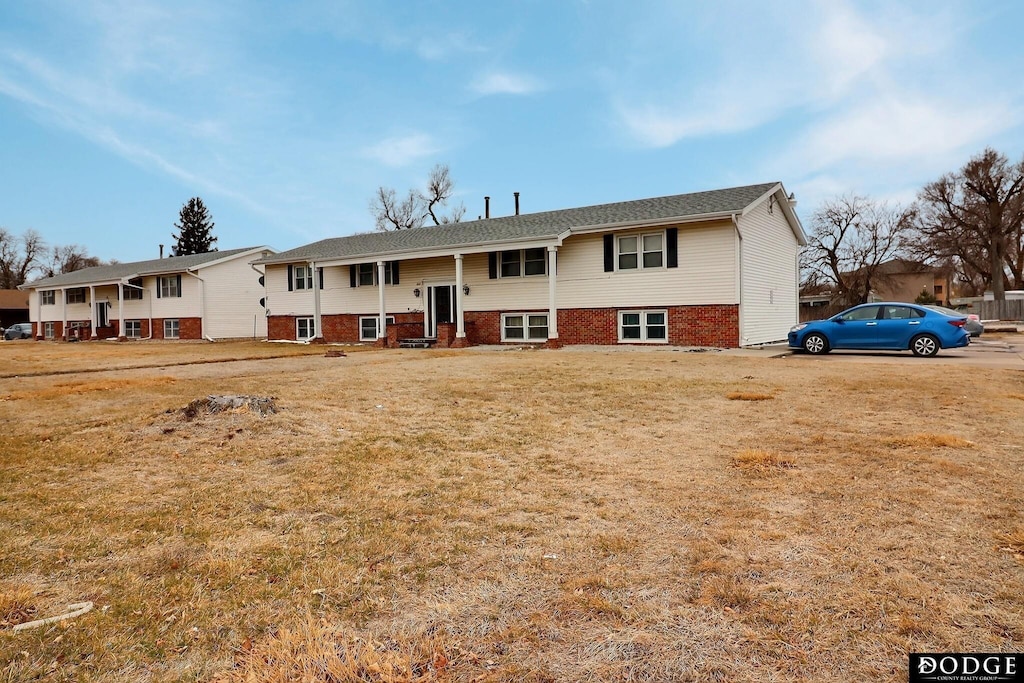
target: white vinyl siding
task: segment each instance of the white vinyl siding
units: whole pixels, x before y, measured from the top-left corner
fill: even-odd
[[[745,346],[783,340],[787,338],[789,328],[798,322],[798,242],[778,202],[773,202],[773,212],[768,211],[767,199],[739,219],[739,228],[743,236],[740,248],[742,263],[742,296],[740,314],[740,345]]]
[[[197,273],[204,280],[205,318],[204,335],[215,339],[234,338],[265,338],[267,334],[266,308],[259,303],[265,296],[264,288],[260,281],[261,273],[250,267],[249,262],[261,257],[264,252],[256,252],[245,256],[202,268]],[[198,280],[190,277],[196,290],[197,296],[194,304],[198,304]],[[306,291],[298,294],[312,300],[313,292]],[[191,284],[185,281],[182,286],[188,293]],[[199,306],[195,305],[193,316],[199,317]],[[267,304],[272,305],[272,298]]]

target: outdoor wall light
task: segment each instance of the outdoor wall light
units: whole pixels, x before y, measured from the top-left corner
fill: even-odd
[[[421,295],[421,291],[418,287],[413,290],[413,293],[415,298],[419,298]]]
[[[463,292],[465,295],[469,295],[470,291],[470,287],[468,284],[464,284],[466,285],[463,285]]]

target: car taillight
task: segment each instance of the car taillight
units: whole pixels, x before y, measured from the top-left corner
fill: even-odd
[[[966,321],[965,319],[953,319],[946,321],[951,325],[958,327],[963,327]]]

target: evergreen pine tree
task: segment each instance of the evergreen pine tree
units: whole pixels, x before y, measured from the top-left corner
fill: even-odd
[[[212,246],[218,239],[211,234],[214,224],[207,209],[200,197],[194,197],[185,204],[180,211],[179,222],[174,224],[178,230],[178,234],[171,234],[176,241],[176,245],[173,250],[174,255],[178,256],[205,253],[218,250]]]

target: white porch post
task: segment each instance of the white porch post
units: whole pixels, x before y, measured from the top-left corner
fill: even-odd
[[[455,254],[456,276],[456,338],[466,338],[464,315],[463,266],[463,254]]]
[[[37,323],[34,338],[35,340],[44,339],[44,330],[42,316],[42,306],[41,302],[42,296],[42,290],[37,289],[35,290],[36,296],[36,319]]]
[[[377,337],[379,339],[386,339],[387,334],[386,329],[386,314],[385,291],[385,261],[379,260],[377,264],[379,300],[379,315]]]
[[[124,292],[125,292],[123,283],[119,282],[117,286],[118,288],[118,339],[126,339],[126,334],[124,326]]]
[[[558,339],[556,293],[556,260],[557,246],[548,246],[548,253],[549,302],[548,323],[548,339]]]
[[[96,311],[95,290],[95,286],[91,285],[89,286],[90,293],[90,312],[91,330],[90,339],[97,339],[97,324]]]
[[[66,288],[62,288],[60,291],[62,299],[61,305],[62,313],[62,338],[65,342],[68,340],[67,319],[67,303]]]
[[[323,339],[320,285],[319,274],[317,270],[315,262],[311,261],[308,265],[310,269],[313,286],[314,298],[314,339]]]

